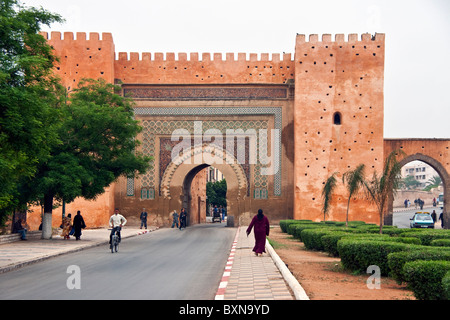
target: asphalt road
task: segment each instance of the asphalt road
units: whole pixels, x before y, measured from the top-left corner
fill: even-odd
[[[49,299],[120,300],[133,299],[162,300],[207,300],[214,299],[229,254],[236,230],[219,223],[192,226],[182,230],[169,228],[122,240],[118,253],[111,253],[108,246],[100,246],[53,258],[12,271],[0,275],[0,299],[36,299],[45,300]]]
[[[441,207],[425,208],[422,210],[412,207],[407,210],[396,212],[393,213],[393,225],[398,227],[401,228],[410,228],[410,220],[414,215],[417,211],[427,212],[431,213],[434,209],[435,210],[437,215],[437,220],[439,217],[439,215],[442,211]],[[435,228],[437,229],[441,228],[441,223],[439,219],[435,224]]]

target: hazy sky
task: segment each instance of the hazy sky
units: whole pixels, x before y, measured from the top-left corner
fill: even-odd
[[[63,25],[55,24],[44,31],[100,32],[112,32],[116,52],[197,52],[294,53],[295,34],[333,34],[344,33],[386,33],[384,138],[450,138],[450,0],[391,0],[387,1],[349,0],[307,0],[238,0],[128,0],[124,1],[110,0],[21,0],[27,6],[43,7],[48,10],[62,15],[66,21]]]

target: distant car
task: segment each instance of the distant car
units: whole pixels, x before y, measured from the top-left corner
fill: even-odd
[[[434,222],[431,216],[428,212],[416,212],[414,216],[409,220],[411,220],[410,225],[411,228],[434,228]]]

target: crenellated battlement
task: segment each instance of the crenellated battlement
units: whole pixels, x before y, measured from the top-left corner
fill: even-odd
[[[306,42],[313,43],[321,42],[326,43],[336,42],[337,43],[342,43],[346,42],[345,35],[343,34],[336,34],[333,42],[331,34],[322,34],[322,41],[319,41],[319,34],[309,34],[309,41],[306,41],[306,36],[303,34],[297,34],[296,39],[296,44],[302,44]],[[349,34],[347,38],[347,43],[354,43],[359,41],[362,42],[372,42],[370,41],[379,42],[384,42],[385,38],[385,34],[377,33],[373,36],[369,33],[364,33],[366,34],[361,34],[360,41],[358,38],[358,34]]]
[[[102,33],[100,39],[100,33],[94,32],[90,32],[88,39],[86,36],[88,35],[84,32],[76,32],[74,37],[74,32],[64,32],[62,33],[58,31],[52,31],[49,38],[48,32],[40,32],[41,35],[46,39],[50,41],[104,41],[108,41],[113,42],[112,33]]]
[[[185,62],[185,61],[200,62],[208,61],[221,62],[272,62],[276,63],[281,62],[289,62],[293,61],[291,53],[272,53],[274,54],[264,53],[259,54],[255,53],[246,54],[248,53],[224,53],[226,54],[218,53],[186,53],[182,52],[178,53],[168,52],[169,53],[155,52],[156,53],[145,52],[141,54],[137,52],[119,52],[115,60],[122,61],[153,61],[157,62],[166,61],[174,61]]]
[[[296,77],[296,73],[300,72],[305,73],[313,70],[308,67],[309,62],[316,64],[315,60],[320,59],[322,64],[328,66],[336,61],[336,57],[344,61],[350,57],[371,63],[375,60],[382,64],[384,59],[384,34],[362,34],[359,40],[358,34],[348,34],[348,42],[343,34],[336,34],[333,42],[332,34],[324,34],[319,41],[319,35],[315,34],[310,35],[307,43],[305,35],[297,34],[296,39],[295,53],[224,53],[148,52],[116,52],[111,33],[60,32],[54,31],[49,33],[45,32],[41,33],[53,47],[60,58],[60,63],[57,67],[57,71],[65,80],[66,86],[74,87],[82,77],[104,78],[111,82],[119,80],[125,83],[153,83],[157,84],[204,83],[212,84],[217,83],[261,83],[276,84],[291,83]]]

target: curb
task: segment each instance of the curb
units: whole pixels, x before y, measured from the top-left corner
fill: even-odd
[[[236,248],[237,242],[238,237],[240,229],[240,226],[239,226],[236,233],[231,249],[225,268],[223,275],[219,284],[219,287],[216,293],[214,301],[215,300],[224,300],[224,297],[225,293],[231,273],[232,265],[233,265]]]
[[[282,275],[285,280],[293,292],[296,300],[310,300],[306,293],[297,280],[292,274],[285,264],[277,254],[270,244],[268,240],[266,240],[266,248]]]

